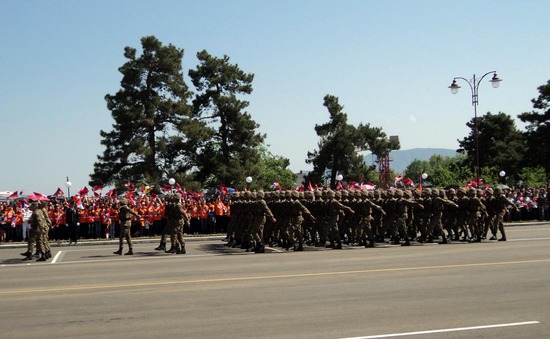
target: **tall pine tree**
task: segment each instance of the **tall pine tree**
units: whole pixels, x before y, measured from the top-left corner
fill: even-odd
[[[192,118],[192,112],[187,103],[190,93],[183,79],[182,62],[184,51],[172,45],[164,46],[154,35],[141,38],[142,54],[138,56],[135,48],[126,46],[124,56],[128,61],[118,70],[122,73],[121,88],[115,95],[108,94],[104,97],[114,120],[112,132],[100,131],[101,143],[106,149],[94,165],[94,170],[89,184],[114,184],[118,186],[128,181],[135,182],[161,183],[176,173],[189,171],[195,164],[195,153],[211,135],[205,128],[205,124]]]
[[[231,64],[228,56],[218,58],[210,55],[206,50],[196,53],[200,63],[195,70],[189,70],[189,76],[198,92],[193,101],[193,110],[195,117],[201,121],[207,122],[214,136],[201,151],[199,164],[198,179],[208,185],[215,186],[221,183],[229,185],[235,181],[244,182],[245,177],[257,171],[256,162],[259,156],[259,149],[266,136],[255,132],[259,126],[245,110],[249,103],[243,100],[238,99],[238,96],[252,93],[252,82],[255,75],[243,72],[236,64]]]

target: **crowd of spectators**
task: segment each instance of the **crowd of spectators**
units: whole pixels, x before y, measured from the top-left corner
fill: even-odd
[[[226,233],[230,217],[231,202],[228,195],[218,194],[208,197],[202,195],[190,194],[185,197],[185,208],[191,220],[190,225],[185,228],[184,232],[188,234],[215,234]],[[92,239],[118,238],[119,224],[118,214],[119,208],[118,200],[105,196],[91,198],[86,196],[78,200],[79,223],[78,238]],[[517,207],[518,211],[511,206],[504,220],[510,222],[535,221],[550,221],[550,214],[547,187],[528,188],[524,187],[515,187],[505,191],[507,198]],[[30,226],[28,222],[31,214],[28,206],[29,202],[23,197],[0,202],[0,243],[7,242],[19,242],[27,239]],[[160,235],[166,222],[164,215],[165,199],[161,196],[154,196],[144,195],[132,201],[131,206],[140,216],[139,220],[134,220],[132,227],[132,233],[133,237]],[[49,216],[53,226],[50,232],[50,240],[61,241],[69,239],[69,231],[65,219],[65,211],[71,201],[63,197],[50,197],[48,204]]]
[[[119,205],[118,200],[103,196],[99,197],[78,199],[78,206],[77,210],[79,215],[78,236],[82,239],[105,239],[118,237],[120,221],[118,217]],[[188,234],[215,234],[227,232],[230,215],[230,199],[226,196],[218,195],[208,198],[201,196],[191,196],[185,199],[185,207],[191,221],[184,231]],[[28,222],[31,214],[28,207],[29,201],[23,197],[0,202],[0,242],[19,242],[27,239],[30,226]],[[161,234],[166,222],[164,215],[165,201],[163,197],[144,196],[132,201],[131,206],[140,216],[139,220],[134,220],[132,226],[132,236],[157,236]],[[69,205],[70,201],[63,197],[51,197],[47,203],[49,216],[53,226],[50,232],[50,240],[60,241],[69,239],[69,232],[65,217],[65,211]]]
[[[522,221],[546,221],[550,220],[550,215],[548,197],[548,187],[542,187],[529,188],[523,187],[516,187],[506,191],[506,197],[515,204],[519,211],[518,213],[512,206],[509,206],[509,212],[506,217],[505,221],[513,221],[517,222]]]

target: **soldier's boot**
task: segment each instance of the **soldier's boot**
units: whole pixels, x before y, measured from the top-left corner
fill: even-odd
[[[342,249],[342,244],[343,243],[340,242],[336,243],[333,247],[333,249]]]
[[[186,244],[182,245],[181,249],[177,249],[179,250],[175,253],[177,254],[186,254],[186,250],[185,245]]]
[[[155,250],[160,251],[165,251],[166,249],[166,243],[164,242],[160,242],[160,245],[159,246],[155,248]]]
[[[130,248],[128,252],[124,254],[127,255],[133,255],[133,250]]]
[[[446,237],[443,236],[441,241],[437,243],[440,244],[447,244],[448,242],[446,238]]]
[[[428,236],[428,240],[427,238],[426,243],[433,243],[433,239],[434,240],[432,236]]]
[[[489,240],[497,240],[497,238],[494,234]]]
[[[27,255],[25,258],[21,259],[25,261],[31,260],[33,259],[33,258],[32,254]]]
[[[40,257],[35,261],[46,261],[47,259],[47,258],[45,254],[40,254]]]
[[[498,239],[498,241],[506,241],[506,237],[504,235],[502,238]]]
[[[165,252],[167,253],[176,254],[179,248],[179,244],[174,244],[176,245],[171,245],[171,248],[167,251]]]
[[[263,243],[257,243],[255,249],[254,247],[254,252],[257,253],[265,253],[265,247]]]
[[[33,256],[38,258],[40,255],[38,251],[36,251]]]
[[[45,254],[47,258],[48,259],[52,257],[51,252],[52,251],[47,251]]]
[[[375,246],[375,241],[373,240],[369,240],[369,241],[365,246],[365,248],[374,248]]]
[[[300,242],[296,248],[295,247],[294,251],[302,251],[304,250],[303,246],[304,245]]]
[[[246,252],[255,252],[257,245],[256,243],[256,245],[252,243],[251,243],[246,250]]]
[[[243,241],[241,244],[240,248],[242,249],[246,249],[245,250],[249,248],[250,247],[248,243]]]
[[[33,252],[25,251],[27,252],[20,253],[20,255],[25,256],[25,257],[33,254],[31,253]]]
[[[122,255],[122,249],[124,248],[119,248],[119,250],[115,252],[113,252],[113,254],[120,255]]]

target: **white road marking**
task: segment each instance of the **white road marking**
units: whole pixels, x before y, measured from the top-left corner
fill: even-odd
[[[529,241],[546,240],[550,240],[550,238],[527,238],[523,239],[514,239],[506,240],[511,242],[520,241]]]
[[[462,331],[475,330],[483,329],[496,328],[516,326],[528,325],[539,324],[539,321],[530,321],[526,322],[512,323],[478,326],[458,328],[442,329],[436,330],[432,330],[413,332],[398,333],[390,334],[378,335],[357,337],[343,338],[344,339],[364,339],[385,338],[407,336],[420,335],[425,334],[442,333]]]
[[[52,264],[56,263],[56,262],[61,255],[63,251],[58,251],[57,253],[50,263]]]

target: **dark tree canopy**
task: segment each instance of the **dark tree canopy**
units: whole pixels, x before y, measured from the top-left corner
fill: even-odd
[[[541,166],[545,171],[547,176],[550,177],[550,80],[544,85],[537,88],[540,94],[538,98],[532,100],[534,111],[522,113],[518,116],[522,122],[528,123],[526,135],[528,148],[526,154],[526,166],[535,167]]]
[[[183,50],[172,45],[164,46],[153,35],[141,38],[142,54],[138,56],[135,48],[126,46],[124,56],[128,60],[119,70],[122,75],[121,88],[115,95],[108,94],[104,97],[114,120],[112,132],[100,131],[101,143],[106,149],[94,165],[94,170],[89,184],[114,184],[119,186],[125,181],[155,183],[167,179],[177,172],[185,172],[194,166],[195,150],[200,149],[204,142],[210,135],[202,122],[192,119],[192,113],[187,103],[190,94],[183,78],[182,66]]]
[[[198,164],[199,171],[198,178],[202,181],[214,185],[218,183],[228,184],[232,181],[236,180],[240,181],[255,171],[256,161],[259,156],[259,148],[263,143],[265,136],[256,132],[258,125],[245,110],[249,103],[243,100],[238,99],[238,96],[252,93],[252,83],[254,76],[244,72],[235,64],[230,64],[228,55],[218,59],[210,55],[206,50],[196,53],[200,63],[195,70],[190,70],[189,75],[194,85],[199,92],[193,100],[193,113],[196,118],[207,123],[213,135],[201,152]]]
[[[379,140],[386,140],[385,135],[380,128],[371,128],[369,124],[361,124],[357,127],[347,123],[347,114],[343,112],[343,106],[340,105],[337,97],[328,94],[324,98],[324,105],[327,109],[330,116],[330,120],[323,124],[315,126],[315,130],[320,139],[318,144],[319,149],[309,153],[305,163],[313,164],[313,171],[308,174],[307,179],[312,182],[322,182],[324,178],[328,176],[331,186],[335,186],[337,174],[342,174],[346,180],[375,180],[371,177],[373,174],[373,168],[367,166],[363,157],[357,151],[372,150]]]
[[[495,166],[501,170],[503,170],[510,175],[516,175],[519,173],[523,157],[523,153],[526,148],[524,138],[522,134],[517,128],[512,118],[504,113],[495,114],[488,113],[484,116],[478,118],[478,129],[479,159],[480,167],[490,167]],[[466,151],[473,169],[475,166],[475,147],[474,124],[474,117],[466,124],[471,130],[470,134],[461,141],[459,141],[459,146]]]

